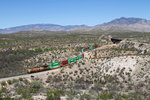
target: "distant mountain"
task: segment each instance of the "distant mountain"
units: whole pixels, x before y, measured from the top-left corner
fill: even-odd
[[[62,31],[72,30],[78,28],[86,28],[89,26],[83,25],[70,25],[64,26],[53,24],[29,24],[31,25],[26,25],[14,27],[2,29],[0,29],[0,33],[12,33],[20,31],[41,31],[45,30],[50,31],[59,31],[64,30]]]
[[[121,18],[113,20],[107,23],[101,24],[101,26],[115,25],[127,25],[140,24],[146,24],[150,25],[150,21],[145,19],[139,18],[129,18],[121,17]]]
[[[109,22],[101,24],[96,25],[92,27],[84,25],[70,25],[64,26],[53,24],[33,24],[21,26],[14,27],[2,29],[0,29],[0,33],[12,33],[20,31],[44,31],[42,30],[51,31],[74,31],[79,32],[92,31],[109,32],[127,32],[131,31],[144,32],[150,32],[150,21],[145,19],[139,18],[130,18],[120,17],[122,18],[115,19]]]
[[[98,30],[107,31],[111,32],[109,31],[115,31],[113,32],[118,31],[131,31],[146,32],[150,32],[150,21],[145,19],[139,18],[128,18],[122,17],[111,21],[107,23],[100,24],[93,27],[93,30]]]

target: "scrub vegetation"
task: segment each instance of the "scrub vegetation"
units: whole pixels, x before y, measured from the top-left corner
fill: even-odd
[[[32,67],[48,64],[57,61],[61,61],[77,56],[81,53],[82,48],[97,44],[102,46],[91,51],[87,51],[84,58],[80,60],[75,63],[62,68],[57,72],[47,72],[43,74],[35,75],[29,75],[29,77],[23,78],[5,80],[0,82],[0,98],[13,98],[18,99],[37,100],[38,98],[50,100],[62,100],[60,99],[68,100],[150,100],[150,77],[149,73],[150,69],[150,49],[149,51],[150,34],[148,33],[129,32],[123,33],[110,33],[112,34],[94,32],[91,34],[89,33],[83,34],[76,32],[66,32],[62,31],[58,32],[53,32],[56,34],[50,34],[47,32],[44,34],[40,34],[40,32],[36,32],[19,32],[12,34],[4,35],[0,34],[0,74],[0,78],[24,74],[27,74],[27,68]],[[110,36],[114,38],[123,39],[121,43],[117,44],[113,44],[110,39]]]

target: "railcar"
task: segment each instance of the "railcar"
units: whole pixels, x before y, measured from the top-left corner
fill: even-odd
[[[94,48],[98,48],[98,46],[94,46],[93,48],[96,49]]]
[[[63,67],[68,65],[68,60],[65,60],[60,62],[60,66]]]
[[[42,71],[50,69],[48,66],[49,65],[41,65],[43,66],[38,66],[27,69],[27,72],[30,73]]]
[[[79,59],[78,55],[77,57],[74,57],[77,62]]]
[[[60,62],[53,62],[55,63],[50,63],[49,66],[50,69],[55,69],[60,68]]]
[[[83,57],[84,56],[80,55],[78,56],[79,60],[83,58]]]
[[[48,65],[44,65],[39,67],[40,71],[42,71],[50,69]]]
[[[82,50],[86,51],[90,48],[88,47],[87,47]]]
[[[84,50],[89,49],[89,47],[85,47]]]
[[[82,58],[84,58],[84,53],[80,54],[82,55]]]
[[[74,63],[76,62],[76,58],[70,58],[72,59],[68,59],[68,62],[69,64]]]
[[[82,47],[82,53],[84,53],[84,49]]]
[[[93,50],[93,46],[90,46],[89,49],[92,50]]]
[[[33,67],[26,70],[28,71],[26,72],[31,73],[40,71],[39,67]]]

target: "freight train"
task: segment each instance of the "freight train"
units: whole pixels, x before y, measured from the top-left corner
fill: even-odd
[[[90,50],[92,50],[96,48],[101,47],[99,46],[95,45],[93,46],[82,48],[82,49],[81,53],[82,51],[81,55],[77,56],[73,58],[58,62],[54,62],[49,64],[50,65],[45,65],[34,67],[27,69],[27,72],[30,73],[42,71],[46,70],[55,69],[62,67],[67,66],[70,64],[72,64],[82,59],[83,57],[84,59],[84,52]]]

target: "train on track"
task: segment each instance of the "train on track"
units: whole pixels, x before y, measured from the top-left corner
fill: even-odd
[[[96,45],[93,45],[93,46],[82,48],[82,49],[81,53],[82,51],[81,55],[77,56],[73,58],[58,62],[54,62],[49,64],[50,65],[45,65],[34,67],[28,68],[27,71],[28,73],[32,73],[46,70],[56,69],[61,67],[68,66],[70,64],[72,64],[82,59],[83,57],[84,59],[84,52],[88,50],[92,50],[101,46]]]

